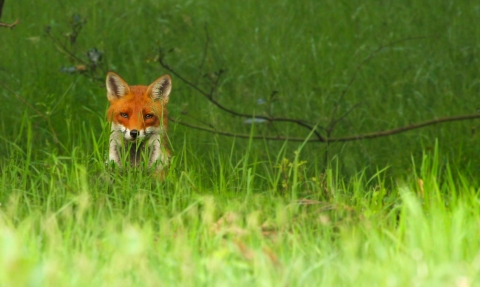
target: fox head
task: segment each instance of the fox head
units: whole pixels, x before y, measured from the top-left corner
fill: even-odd
[[[163,75],[148,86],[130,86],[117,74],[113,72],[108,72],[106,79],[107,95],[110,105],[107,114],[108,119],[112,125],[112,132],[122,132],[125,140],[129,141],[133,141],[146,139],[155,134],[162,134],[167,128],[167,112],[166,105],[168,102],[171,89],[171,77],[168,75]]]

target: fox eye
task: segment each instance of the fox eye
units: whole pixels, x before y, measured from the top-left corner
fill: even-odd
[[[120,116],[124,118],[128,118],[128,114],[126,113],[120,113]]]
[[[144,119],[149,119],[153,118],[154,115],[152,114],[146,114],[145,116],[144,114]]]

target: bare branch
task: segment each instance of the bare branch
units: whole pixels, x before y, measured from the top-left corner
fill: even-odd
[[[266,136],[260,135],[262,136],[256,135],[256,136],[248,134],[241,134],[223,131],[222,131],[212,128],[201,127],[196,125],[192,124],[176,119],[172,117],[168,117],[170,121],[187,127],[199,130],[230,137],[244,138],[261,139],[281,141],[286,141],[301,142],[305,141],[305,138],[292,137],[272,136]],[[317,143],[320,140],[316,139]]]
[[[86,66],[88,65],[88,63],[77,56],[72,52],[62,43],[55,37],[50,33],[50,30],[48,26],[45,30],[46,34],[51,40],[55,46],[56,46],[59,51],[65,54],[72,59],[73,59],[81,63]]]
[[[395,128],[390,130],[380,131],[364,134],[353,136],[342,137],[334,138],[329,139],[330,142],[345,142],[366,139],[370,139],[388,136],[401,133],[408,131],[425,127],[442,123],[449,122],[475,119],[480,118],[480,114],[472,114],[470,115],[464,115],[448,117],[439,118],[423,122],[416,124],[411,124],[407,126]]]
[[[262,135],[256,135],[237,133],[219,130],[210,124],[202,123],[209,127],[200,126],[186,122],[170,117],[171,121],[187,127],[221,135],[241,138],[299,142],[320,142],[328,145],[332,143],[353,141],[365,139],[370,139],[388,136],[441,123],[466,120],[470,120],[480,118],[480,114],[465,115],[439,118],[388,130],[373,132],[351,136],[339,137],[330,137],[336,125],[347,117],[360,103],[356,104],[339,117],[336,117],[339,106],[343,100],[348,90],[356,79],[361,68],[372,58],[377,54],[386,48],[404,42],[412,40],[424,39],[429,37],[410,37],[383,45],[379,47],[358,64],[346,87],[341,94],[339,99],[333,108],[332,116],[327,128],[319,126],[307,121],[297,119],[282,117],[275,117],[268,114],[267,116],[246,114],[231,109],[224,106],[216,100],[213,96],[218,85],[219,79],[222,72],[217,73],[217,77],[212,80],[212,85],[209,92],[205,91],[196,84],[189,81],[164,62],[163,54],[158,59],[159,64],[182,81],[205,97],[219,109],[234,116],[252,119],[262,119],[269,123],[278,122],[284,122],[293,123],[302,127],[315,134],[316,138],[307,139],[303,137],[297,137]],[[205,27],[207,35],[207,41],[202,61],[200,67],[203,68],[210,39],[208,35],[208,31]],[[319,133],[318,129],[322,129],[325,133],[325,137]],[[192,117],[195,121],[199,122],[199,120]]]
[[[20,23],[19,20],[20,19],[18,19],[13,22],[14,23],[9,24],[1,22],[0,23],[0,27],[3,27],[13,29],[16,25]],[[5,2],[4,0],[0,0],[0,17],[1,19],[4,3]]]
[[[296,124],[302,126],[310,131],[314,130],[315,135],[319,141],[324,141],[324,137],[317,131],[315,126],[303,120],[289,118],[264,116],[247,114],[238,112],[230,109],[224,106],[217,101],[213,98],[213,94],[217,81],[210,92],[206,92],[193,83],[188,80],[179,74],[172,68],[164,62],[162,57],[159,57],[158,61],[161,66],[166,69],[173,74],[182,81],[197,91],[209,100],[213,104],[223,111],[235,116],[246,118],[254,118],[263,119],[270,122],[288,122]]]
[[[329,128],[327,132],[330,133],[332,132],[336,124],[341,121],[345,118],[356,108],[361,104],[359,103],[357,103],[348,110],[341,116],[336,119],[332,119],[332,120],[329,125]]]
[[[18,24],[20,23],[19,19],[18,19],[13,22],[14,23],[9,24],[1,22],[0,23],[0,27],[4,27],[12,29]]]
[[[303,120],[283,117],[274,117],[270,115],[264,116],[241,113],[226,107],[215,100],[213,96],[217,86],[222,71],[221,70],[213,82],[209,92],[202,89],[196,84],[191,82],[179,74],[171,67],[164,62],[163,55],[161,55],[158,59],[159,64],[177,77],[182,81],[204,96],[219,109],[234,116],[249,118],[263,119],[269,122],[290,122],[305,128],[309,131],[313,131],[316,137],[319,142],[326,142],[333,140],[330,137],[336,125],[352,112],[359,104],[355,105],[341,116],[336,118],[339,106],[342,102],[348,90],[355,80],[362,67],[372,58],[377,54],[386,48],[407,41],[428,38],[426,37],[409,37],[383,45],[379,47],[358,64],[344,91],[341,94],[339,99],[334,106],[330,122],[326,128],[308,122]],[[203,69],[210,40],[207,27],[205,24],[205,31],[207,39],[200,68]],[[326,136],[321,135],[318,129],[321,129],[325,131]],[[222,132],[226,135],[234,133]]]
[[[295,137],[267,136],[252,136],[249,134],[240,134],[222,131],[210,128],[206,128],[187,123],[171,117],[169,119],[173,122],[195,129],[226,136],[241,138],[245,138],[260,139],[280,141],[303,142],[315,143],[316,142],[329,143],[342,142],[346,142],[367,139],[371,139],[383,137],[401,133],[408,131],[442,123],[467,120],[471,120],[480,118],[480,114],[472,114],[470,115],[464,115],[440,118],[419,123],[387,130],[351,136],[341,137],[325,138],[324,140],[314,139],[316,138],[310,139]]]
[[[224,106],[214,99],[214,94],[219,82],[219,79],[223,72],[221,69],[216,75],[216,77],[212,84],[209,93],[199,88],[197,84],[191,82],[179,74],[172,68],[164,62],[163,55],[161,55],[158,57],[158,61],[161,66],[169,71],[185,83],[197,91],[209,100],[213,104],[221,110],[232,115],[245,118],[254,118],[261,119],[265,120],[269,122],[288,122],[296,124],[308,129],[309,133],[312,130],[319,141],[324,141],[323,136],[318,132],[317,128],[323,128],[318,125],[319,124],[315,125],[303,120],[287,118],[281,118],[274,117],[269,114],[268,116],[260,116],[249,114],[241,113],[228,108]],[[209,47],[210,39],[206,23],[204,27],[205,28],[206,40],[202,61],[200,65],[200,75],[201,75],[204,65]]]
[[[45,27],[45,32],[47,36],[52,42],[56,49],[67,56],[70,61],[75,61],[81,64],[73,67],[75,72],[79,72],[81,74],[99,82],[104,83],[104,78],[96,75],[96,69],[99,68],[103,74],[107,74],[107,69],[103,66],[99,65],[102,55],[100,55],[97,61],[92,61],[89,54],[94,49],[93,53],[99,53],[98,49],[92,48],[86,53],[90,61],[84,60],[78,56],[73,50],[73,45],[76,44],[76,40],[79,36],[82,26],[86,22],[77,22],[71,25],[72,30],[73,30],[68,39],[70,44],[70,47],[67,46],[67,41],[64,43],[56,37],[52,35],[50,27]]]

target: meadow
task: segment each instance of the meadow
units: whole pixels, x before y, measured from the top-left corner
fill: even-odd
[[[0,171],[0,286],[463,286],[480,286],[480,224],[478,120],[447,122],[384,137],[345,142],[313,143],[306,142],[316,135],[296,123],[251,121],[221,110],[194,88],[212,92],[212,99],[237,112],[260,116],[272,116],[309,121],[322,135],[337,138],[392,129],[442,117],[474,114],[478,112],[480,32],[480,5],[472,1],[296,1],[120,1],[5,1],[1,22],[21,21],[14,29],[0,28]],[[175,71],[168,109],[170,114],[169,139],[173,156],[168,178],[162,182],[139,170],[122,171],[107,165],[109,128],[105,115],[108,104],[103,80],[108,69],[119,73],[129,84],[148,84],[169,71],[158,62],[162,60]],[[225,136],[183,126],[179,121],[221,131],[251,136],[246,138]],[[102,53],[102,61],[95,66],[86,53],[94,48]],[[262,136],[300,138],[306,141],[257,139]]]

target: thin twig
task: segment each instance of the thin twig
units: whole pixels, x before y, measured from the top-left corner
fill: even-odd
[[[108,69],[102,66],[97,65],[93,65],[77,56],[77,55],[68,48],[65,43],[63,43],[57,38],[53,36],[50,32],[49,28],[45,29],[46,34],[51,40],[55,47],[62,53],[63,53],[72,60],[75,60],[80,63],[89,68],[87,71],[90,75],[86,77],[89,77],[97,81],[104,82],[104,79],[99,77],[95,76],[95,71],[93,70],[97,68],[97,67],[101,69],[104,74],[106,74]],[[78,37],[78,34],[77,35],[76,37]],[[77,33],[79,33],[80,29],[79,31]],[[83,72],[80,73],[83,74]]]
[[[267,116],[256,116],[235,111],[224,106],[215,100],[213,96],[218,85],[221,70],[217,75],[216,79],[212,83],[211,90],[207,92],[185,78],[164,62],[163,56],[159,57],[158,61],[161,66],[166,69],[182,81],[205,97],[219,109],[232,115],[245,118],[253,118],[266,120],[270,123],[275,122],[288,122],[296,124],[314,132],[316,138],[309,139],[294,137],[270,136],[263,135],[259,136],[253,136],[249,134],[241,134],[217,130],[210,124],[208,128],[199,126],[171,118],[172,121],[188,127],[217,134],[242,138],[246,138],[302,142],[322,142],[328,144],[336,142],[343,142],[387,136],[419,128],[444,122],[456,121],[470,119],[480,118],[480,114],[441,118],[394,129],[352,136],[342,137],[331,137],[335,126],[341,121],[345,119],[360,103],[356,104],[337,119],[336,115],[339,106],[343,100],[348,90],[356,79],[361,68],[374,56],[386,48],[407,41],[428,38],[426,37],[411,37],[395,41],[381,46],[371,53],[362,61],[357,66],[345,89],[341,94],[339,99],[333,108],[332,116],[329,124],[327,128],[316,126],[306,121],[297,119]],[[206,50],[210,40],[208,34],[208,30],[206,29],[207,37]],[[324,129],[325,136],[321,135],[317,129]],[[201,66],[202,68],[205,60],[203,59]],[[204,59],[206,56],[206,51],[204,51]]]
[[[85,65],[86,67],[88,64],[88,63],[77,56],[73,53],[62,43],[56,38],[51,35],[50,30],[49,32],[47,28],[46,33],[48,37],[49,37],[60,52],[64,53],[71,58]]]
[[[285,141],[301,142],[305,141],[305,138],[292,137],[270,136],[256,136],[248,134],[239,134],[230,132],[222,131],[212,128],[201,127],[196,125],[192,124],[176,119],[172,117],[168,117],[170,121],[187,127],[202,131],[204,131],[225,136],[241,138],[264,139],[268,140]]]
[[[470,115],[464,115],[448,117],[444,117],[426,121],[416,124],[411,124],[407,126],[400,127],[388,130],[369,133],[353,136],[342,137],[334,138],[329,139],[330,142],[345,142],[366,139],[370,139],[388,136],[401,133],[408,131],[433,125],[448,122],[477,119],[480,118],[480,114],[472,114]]]
[[[187,123],[171,117],[169,117],[170,121],[195,129],[226,136],[241,138],[246,138],[261,139],[281,141],[302,142],[307,142],[311,143],[320,142],[327,143],[342,142],[346,142],[367,139],[371,139],[394,135],[412,130],[442,123],[467,120],[471,120],[480,118],[480,114],[472,114],[470,115],[464,115],[439,118],[419,123],[387,130],[374,132],[352,136],[329,138],[325,138],[325,140],[321,140],[313,138],[306,140],[306,138],[273,136],[252,136],[249,134],[240,134],[216,130],[217,129],[206,128]]]
[[[238,117],[263,119],[270,122],[288,122],[296,124],[301,126],[311,131],[313,130],[319,142],[320,141],[324,141],[324,137],[316,130],[319,126],[316,127],[310,124],[305,121],[296,119],[279,117],[260,116],[242,113],[232,110],[224,106],[217,101],[213,97],[213,90],[206,92],[193,83],[188,80],[179,74],[172,68],[163,61],[161,56],[158,61],[161,66],[169,71],[182,81],[192,88],[197,91],[209,100],[213,104],[223,111]]]
[[[16,25],[20,23],[19,19],[18,19],[13,22],[14,23],[9,24],[1,22],[0,23],[0,27],[3,27],[13,29]]]
[[[359,103],[357,103],[354,105],[341,116],[336,119],[332,119],[331,123],[330,124],[331,129],[328,131],[333,131],[333,127],[339,122],[343,120],[345,118],[356,108],[361,104]]]

